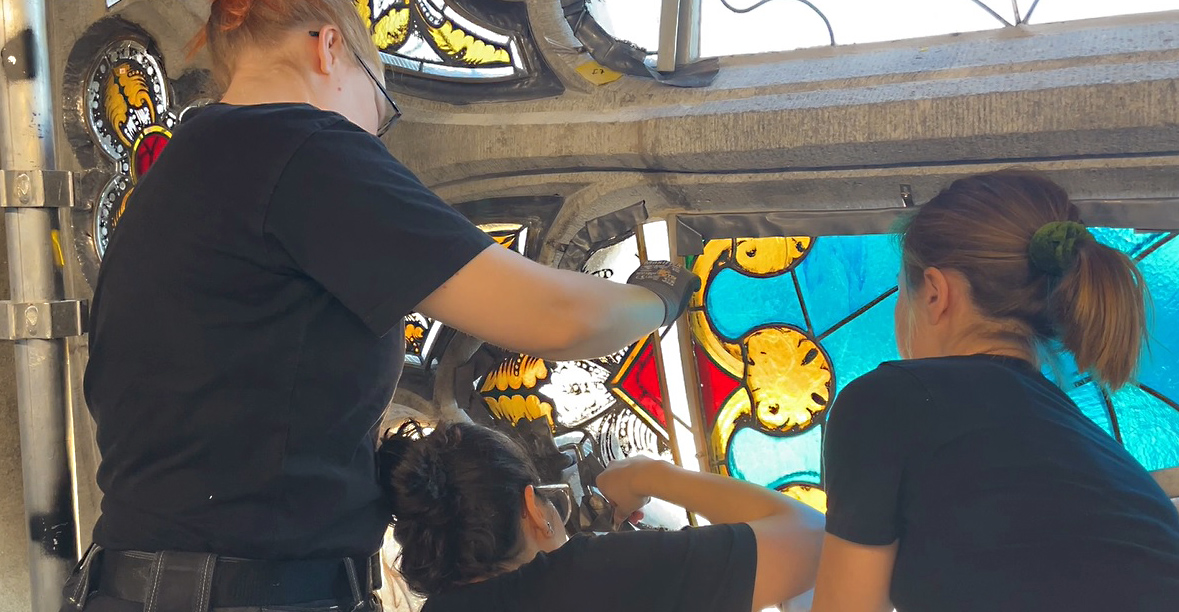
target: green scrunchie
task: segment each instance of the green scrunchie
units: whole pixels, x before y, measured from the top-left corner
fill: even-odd
[[[1080,223],[1071,221],[1057,221],[1045,224],[1033,235],[1029,247],[1029,260],[1034,268],[1046,274],[1056,277],[1062,276],[1072,265],[1076,257],[1078,245],[1084,242],[1093,240],[1093,236],[1085,226]]]

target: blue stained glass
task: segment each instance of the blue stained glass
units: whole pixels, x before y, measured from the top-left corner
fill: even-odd
[[[1149,255],[1139,264],[1151,293],[1153,305],[1153,316],[1149,346],[1139,373],[1139,381],[1164,396],[1174,399],[1179,398],[1179,239],[1172,239]],[[1179,446],[1179,440],[1171,440],[1171,444]]]
[[[1112,396],[1123,442],[1127,450],[1149,471],[1171,468],[1179,466],[1179,410],[1135,386],[1127,386]]]
[[[1114,435],[1108,409],[1098,384],[1090,382],[1083,385],[1068,390],[1068,394],[1081,410],[1083,414],[1109,434]]]
[[[821,485],[821,466],[822,426],[816,426],[802,433],[786,437],[771,436],[750,427],[740,428],[732,436],[727,456],[731,476],[775,489],[786,484],[800,483]]]
[[[1146,232],[1133,229],[1121,228],[1091,228],[1091,231],[1098,241],[1128,254],[1133,257],[1146,250],[1159,240],[1167,236],[1165,232]]]
[[[897,298],[895,293],[836,330],[821,341],[833,364],[837,394],[850,382],[874,369],[882,362],[899,359],[894,332],[893,314]]]
[[[809,252],[796,270],[802,296],[813,326],[820,335],[868,304],[897,283],[899,260],[896,235],[824,236],[816,238]]]
[[[734,341],[757,326],[775,323],[793,325],[806,330],[805,322],[791,273],[768,278],[749,277],[731,269],[719,271],[713,280],[705,297],[706,310],[721,336]]]

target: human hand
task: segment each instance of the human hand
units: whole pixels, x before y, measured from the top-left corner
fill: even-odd
[[[611,462],[602,473],[597,476],[595,483],[598,489],[615,507],[614,524],[618,525],[625,521],[636,522],[642,518],[641,508],[650,502],[651,497],[643,483],[652,472],[666,465],[665,462],[639,455]]]
[[[701,279],[685,267],[666,261],[650,261],[643,263],[630,277],[626,283],[646,288],[655,293],[665,304],[665,318],[660,327],[669,326],[679,318],[687,308],[692,295],[701,288]]]

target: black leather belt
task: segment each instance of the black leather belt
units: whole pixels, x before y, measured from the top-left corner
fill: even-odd
[[[345,606],[367,600],[380,584],[381,567],[377,556],[342,559],[280,561],[251,560],[179,553],[122,552],[103,550],[97,560],[97,592],[126,601],[149,604],[177,582],[197,584],[203,581],[205,585],[194,588],[207,594],[197,596],[205,600],[207,608],[276,606],[335,600]],[[187,585],[176,585],[180,591],[189,591]]]

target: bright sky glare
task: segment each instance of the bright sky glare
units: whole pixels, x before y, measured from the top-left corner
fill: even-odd
[[[1001,22],[970,0],[811,0],[831,21],[838,44],[868,43],[983,30],[1003,27]],[[788,50],[830,44],[827,30],[819,16],[804,4],[795,0],[774,0],[748,13],[736,14],[725,8],[720,0],[702,0],[701,43],[702,56],[714,56]],[[1037,24],[1122,15],[1179,10],[1179,0],[1040,0],[1028,23]],[[661,0],[591,0],[591,8],[596,16],[605,16],[609,21],[607,27],[614,35],[655,52],[658,46],[658,28]],[[983,0],[987,5],[1010,22],[1016,21],[1012,0]],[[758,0],[728,0],[730,5],[741,9],[753,5]],[[1026,14],[1034,0],[1017,0],[1021,12]]]

